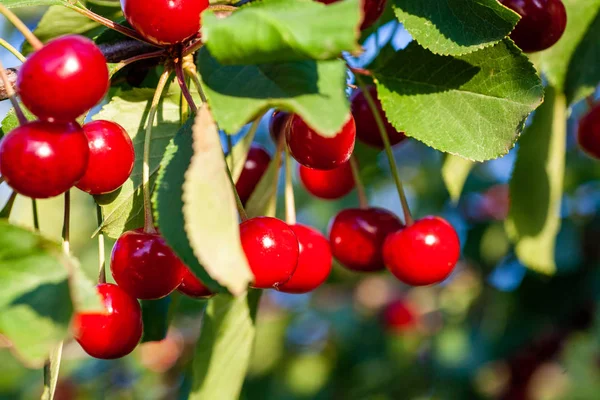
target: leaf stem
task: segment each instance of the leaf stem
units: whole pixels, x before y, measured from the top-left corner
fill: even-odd
[[[355,156],[352,155],[349,162],[351,169],[357,192],[357,196],[359,201],[360,208],[365,209],[369,208],[369,204],[364,185],[361,179],[358,164]]]
[[[4,39],[0,38],[0,46],[4,47],[6,49],[18,59],[22,62],[25,62],[26,60],[25,56],[21,53],[14,47]]]
[[[64,253],[68,255],[70,252],[70,203],[71,205],[70,189],[64,193],[64,214],[62,235],[63,241],[63,249]]]
[[[355,75],[356,81],[363,93],[376,122],[378,128],[385,147],[385,151],[391,171],[398,193],[402,207],[404,216],[404,221],[406,226],[412,225],[413,221],[408,203],[403,186],[401,181],[392,149],[386,129],[381,115],[372,96],[359,75]]]
[[[98,236],[98,249],[99,253],[98,257],[99,269],[98,283],[106,283],[105,262],[105,250],[104,235],[101,231]],[[103,221],[102,211],[100,206],[96,203],[96,212],[98,224],[100,226],[102,225]]]
[[[36,199],[33,199],[32,197],[32,207],[33,223],[35,231],[40,231],[39,217],[37,203]]]
[[[25,38],[31,45],[36,51],[43,47],[43,44],[32,32],[16,15],[5,6],[0,3],[0,14],[4,15],[7,20],[18,30],[22,33]]]
[[[198,92],[203,103],[207,103],[207,99],[200,80],[196,72],[195,67],[194,69],[186,68],[184,66],[184,70],[187,75],[191,78]]]
[[[186,101],[191,108],[194,114],[197,113],[198,108],[196,105],[187,85],[185,78],[185,75],[183,70],[183,66],[181,62],[175,62],[175,71],[178,83],[181,89],[182,93],[186,100]]]
[[[158,51],[142,54],[128,58],[124,60],[119,62],[115,68],[111,72],[111,76],[113,76],[120,70],[126,66],[138,61],[155,58],[159,57],[165,54],[165,50],[158,50]]]
[[[296,219],[296,213],[294,193],[293,187],[291,167],[291,159],[288,146],[285,146],[285,203],[286,223],[290,225],[295,225],[297,220]]]
[[[28,122],[22,110],[16,97],[16,94],[11,84],[4,68],[3,64],[0,61],[0,79],[2,80],[6,93],[12,104],[15,110],[16,115],[20,125],[22,125]]]
[[[60,342],[56,347],[51,350],[49,357],[44,366],[43,381],[44,379],[44,389],[40,400],[53,400],[55,393],[58,380],[61,359],[62,357],[63,342]]]
[[[150,196],[150,170],[149,163],[151,144],[152,128],[159,103],[168,80],[170,76],[171,72],[167,67],[160,77],[151,105],[148,118],[148,123],[146,128],[144,145],[143,158],[142,183],[144,214],[144,232],[149,233],[156,233],[156,230],[154,226]]]

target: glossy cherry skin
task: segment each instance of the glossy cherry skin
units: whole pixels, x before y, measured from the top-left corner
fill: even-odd
[[[99,48],[90,39],[77,35],[69,35],[60,37],[49,42],[42,48],[31,55],[22,66],[18,73],[17,82],[18,93],[24,105],[39,118],[64,122],[70,122],[89,110],[103,98],[109,88],[109,78],[106,60]]]
[[[502,4],[513,10],[521,16],[520,20],[510,36],[521,49],[526,52],[534,52],[544,50],[555,44],[562,36],[565,30],[567,22],[567,15],[565,7],[561,0],[500,0]]]
[[[90,158],[85,174],[75,186],[82,190],[93,195],[107,194],[116,190],[128,179],[134,167],[135,155],[132,141],[123,127],[116,123],[104,120],[99,120],[85,124],[83,128],[89,143]]]
[[[442,218],[429,216],[419,220],[413,224],[389,235],[385,241],[383,248],[383,256],[386,267],[400,280],[408,285],[417,286],[429,285],[441,282],[448,277],[453,270],[460,256],[460,244],[458,236],[452,225]]]
[[[384,143],[380,133],[374,116],[368,104],[365,95],[361,89],[354,91],[350,99],[352,113],[354,117],[356,125],[356,133],[358,140],[370,146],[382,149],[384,148]],[[371,96],[375,102],[380,115],[382,117],[388,137],[392,146],[401,142],[406,138],[405,134],[396,130],[387,119],[377,96],[376,86],[369,86],[368,89]]]
[[[269,130],[271,137],[275,143],[278,143],[279,139],[283,133],[287,121],[290,116],[290,113],[283,111],[277,110],[273,112],[273,113],[269,122]]]
[[[73,326],[74,337],[81,346],[90,356],[101,359],[116,359],[127,355],[133,351],[141,339],[143,327],[141,308],[137,300],[118,286],[110,283],[103,283],[96,287],[106,309],[105,313],[79,313],[75,315]]]
[[[44,121],[34,121],[16,128],[4,137],[0,142],[0,173],[6,181],[17,193],[34,198],[47,198],[59,195],[70,189],[84,174],[88,165],[89,151],[86,137],[81,127],[76,123],[52,123]]]
[[[197,35],[201,26],[200,15],[209,5],[209,0],[121,0],[121,7],[126,18],[133,28],[147,40],[159,46],[166,46],[181,43]]]
[[[302,165],[299,166],[299,174],[300,180],[307,191],[316,197],[328,200],[338,199],[350,193],[355,186],[355,183],[350,162],[346,162],[339,167],[331,170],[319,170],[308,168]]]
[[[118,285],[131,295],[139,299],[158,299],[166,296],[176,289],[181,284],[186,267],[182,262],[168,246],[163,238],[157,233],[145,233],[142,228],[124,232],[116,242],[113,248],[111,256],[111,269],[113,277]]]
[[[383,321],[387,331],[393,333],[402,333],[414,329],[417,322],[417,318],[413,309],[405,300],[399,299],[388,304],[385,308],[383,314]]]
[[[283,221],[270,217],[257,217],[244,221],[240,226],[240,233],[241,243],[254,277],[253,288],[265,289],[277,287],[286,283],[291,277],[297,267],[299,255],[299,244],[293,230]]]
[[[386,0],[363,0],[363,8],[364,16],[363,21],[360,28],[362,30],[366,29],[372,26],[381,16],[385,10]],[[329,4],[339,1],[340,0],[317,0],[322,3]]]
[[[290,226],[297,238],[299,245],[299,255],[297,268],[289,280],[278,288],[281,292],[298,294],[313,291],[327,280],[332,268],[332,255],[328,240],[321,233],[310,227],[299,224]]]
[[[383,243],[388,235],[402,228],[403,224],[392,212],[379,208],[369,208],[367,209],[347,209],[340,212],[330,221],[329,238],[333,256],[344,266],[350,270],[368,272],[384,269],[382,250]]]
[[[301,164],[310,168],[324,170],[330,170],[336,168],[349,161],[351,155],[354,148],[356,135],[356,129],[354,119],[351,115],[340,131],[333,137],[329,138],[325,138],[319,135],[312,129],[298,116],[293,115],[290,128],[286,133],[286,138],[290,152],[295,159]]]
[[[261,146],[257,144],[253,144],[249,151],[241,173],[236,184],[236,189],[243,204],[245,205],[257,185],[268,167],[271,160],[269,153]]]
[[[177,290],[181,293],[189,297],[200,299],[206,299],[216,295],[205,286],[193,273],[189,268],[185,268],[182,281]]]
[[[580,120],[577,135],[577,140],[580,147],[585,153],[594,158],[600,159],[600,105],[596,105]]]

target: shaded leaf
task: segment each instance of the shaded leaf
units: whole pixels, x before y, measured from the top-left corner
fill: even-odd
[[[143,324],[143,333],[141,341],[143,343],[153,341],[161,341],[166,337],[169,326],[168,316],[172,300],[170,295],[166,297],[156,300],[142,300],[141,304]]]
[[[460,157],[448,154],[445,158],[442,169],[442,176],[447,189],[453,202],[457,202],[460,198],[463,188],[468,176],[475,164],[471,161]]]

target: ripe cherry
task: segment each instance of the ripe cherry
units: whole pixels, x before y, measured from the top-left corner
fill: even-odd
[[[534,52],[544,50],[555,44],[561,37],[565,30],[567,22],[567,15],[565,7],[561,0],[500,0],[502,4],[513,10],[521,16],[521,20],[517,24],[510,36],[521,49],[526,52]]]
[[[17,193],[34,198],[47,198],[59,195],[70,189],[84,174],[88,165],[89,151],[87,139],[81,127],[76,123],[52,123],[44,121],[35,121],[23,125],[14,129],[0,141],[0,173],[6,181]]]
[[[334,137],[328,138],[324,138],[311,129],[299,116],[293,115],[290,128],[286,133],[286,138],[291,154],[298,162],[306,167],[323,170],[330,170],[340,166],[349,160],[354,148],[356,133],[354,118],[350,115],[349,119],[338,133]]]
[[[285,125],[288,120],[290,113],[283,111],[277,110],[273,112],[273,113],[269,122],[269,130],[271,137],[275,143],[278,143],[279,139],[284,131]]]
[[[290,226],[297,238],[299,245],[299,255],[297,268],[290,279],[278,288],[281,292],[290,293],[306,293],[315,289],[325,282],[331,271],[332,265],[332,256],[328,240],[321,233],[310,227],[299,224]]]
[[[362,142],[373,147],[384,149],[384,143],[379,130],[374,116],[369,106],[365,96],[362,90],[358,89],[351,95],[351,108],[356,124],[356,134],[358,139]],[[387,119],[377,96],[376,86],[368,86],[369,93],[375,102],[380,115],[384,123],[389,140],[392,146],[403,141],[406,137],[404,133],[396,130]]]
[[[121,0],[121,7],[126,18],[133,28],[147,40],[159,46],[166,46],[181,43],[198,35],[201,25],[201,14],[209,5],[209,0]]]
[[[592,108],[580,121],[577,136],[577,140],[582,150],[592,157],[600,160],[600,104]]]
[[[333,255],[342,265],[351,270],[365,272],[382,270],[384,266],[382,251],[383,243],[388,235],[402,228],[403,224],[395,215],[388,211],[380,208],[369,208],[367,209],[346,209],[337,214],[330,223],[329,238]]]
[[[452,225],[442,218],[429,216],[417,221],[413,224],[389,235],[385,241],[383,248],[383,255],[386,266],[398,279],[407,284],[415,286],[421,286],[439,283],[448,277],[453,270],[460,256],[460,244],[458,236]]]
[[[398,299],[388,304],[385,308],[383,314],[383,322],[387,331],[393,333],[403,333],[411,330],[415,327],[417,320],[415,313],[411,306],[404,300]]]
[[[318,170],[299,165],[299,172],[300,180],[307,191],[316,197],[331,200],[340,198],[350,193],[355,186],[355,182],[353,176],[350,162],[347,162],[336,168],[331,170]]]
[[[258,183],[267,169],[271,160],[269,153],[261,146],[257,144],[253,144],[250,149],[241,174],[240,175],[236,184],[236,189],[243,204],[247,202]]]
[[[111,271],[116,283],[129,294],[139,299],[157,299],[167,296],[181,284],[186,267],[182,262],[168,246],[163,238],[157,233],[147,233],[140,228],[123,233],[116,242],[113,248],[111,256]]]
[[[112,192],[119,188],[129,177],[134,167],[135,155],[132,141],[123,127],[111,121],[99,120],[85,124],[83,128],[89,143],[90,156],[86,172],[76,186],[80,189],[93,195],[98,195]]]
[[[298,263],[299,251],[298,241],[292,229],[283,221],[270,217],[257,217],[244,221],[240,226],[240,234],[242,246],[255,279],[252,286],[256,288],[265,289],[277,287],[286,283],[295,271]]]
[[[42,48],[31,55],[22,66],[18,73],[17,82],[18,91],[23,104],[34,114],[41,119],[68,122],[74,120],[97,104],[107,92],[109,85],[109,76],[105,58],[99,48],[90,39],[76,35],[68,35],[60,37],[49,42]]]
[[[75,315],[73,325],[74,337],[81,346],[90,356],[101,359],[113,359],[125,356],[133,351],[141,339],[143,327],[141,308],[137,300],[117,285],[106,283],[97,285],[97,290],[102,299],[106,312],[88,313],[79,313]]]
[[[362,30],[366,29],[372,26],[381,16],[385,10],[386,0],[363,0],[363,8],[364,16],[363,21],[360,28]],[[319,0],[321,3],[330,4],[340,0]]]
[[[215,295],[212,291],[205,286],[193,273],[190,269],[186,267],[183,273],[183,277],[182,281],[177,290],[183,294],[190,297],[195,298],[200,298],[204,299],[209,298]]]

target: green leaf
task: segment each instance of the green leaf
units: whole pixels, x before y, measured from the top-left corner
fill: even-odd
[[[198,65],[212,113],[220,128],[229,133],[236,133],[247,123],[271,108],[278,108],[297,113],[314,129],[324,136],[334,136],[346,120],[350,111],[345,92],[346,86],[346,71],[344,63],[340,60],[324,61],[308,61],[273,64],[267,64],[240,66],[222,66],[204,47],[198,54]]]
[[[69,256],[67,265],[69,269],[69,283],[71,298],[75,308],[77,311],[96,312],[104,310],[103,303],[97,292],[95,283],[88,278],[83,271],[78,260],[73,257]]]
[[[155,89],[136,89],[125,91],[117,90],[110,100],[94,118],[110,120],[120,124],[125,128],[133,141],[136,157],[134,168],[130,177],[120,189],[113,193],[96,197],[96,201],[102,206],[104,218],[102,229],[110,238],[117,238],[124,231],[143,226],[142,171],[142,159],[147,115]],[[161,101],[153,127],[149,162],[151,187],[153,187],[161,159],[170,140],[180,128],[179,97],[180,92],[176,85],[171,85]]]
[[[556,271],[555,258],[555,240],[560,227],[560,208],[564,177],[566,134],[566,105],[564,96],[551,87],[546,87],[546,101],[535,113],[532,123],[527,129],[519,143],[518,153],[510,185],[511,204],[508,218],[506,222],[507,231],[514,243],[517,256],[522,263],[533,270],[546,274],[552,274]]]
[[[172,302],[171,295],[164,298],[156,300],[142,300],[141,304],[143,324],[143,335],[141,341],[143,343],[151,341],[161,341],[166,337],[169,326],[168,316],[171,302]]]
[[[51,351],[48,358],[48,363],[47,368],[45,365],[44,374],[44,389],[40,400],[52,400],[55,398],[55,394],[58,381],[63,348],[63,343],[61,342],[54,348]]]
[[[597,39],[599,34],[600,0],[590,0],[586,1],[574,0],[563,0],[568,16],[566,29],[560,40],[550,48],[542,52],[533,54],[532,58],[539,66],[552,86],[566,93],[570,102],[582,97],[582,93],[588,93],[588,85],[600,81],[599,72],[594,67],[600,58],[600,44]],[[580,65],[588,62],[592,63],[589,65]]]
[[[2,121],[0,132],[0,138],[1,138],[20,125],[14,109],[15,108],[11,108],[6,115]],[[21,105],[21,108],[27,120],[33,120],[37,118],[34,115]]]
[[[394,0],[392,6],[399,21],[404,24],[405,28],[420,45],[436,54],[453,55],[460,55],[469,53],[497,43],[503,39],[512,31],[519,19],[518,14],[503,6],[496,0]]]
[[[2,0],[2,4],[8,8],[30,7],[31,6],[40,6],[59,5],[65,2],[61,0]]]
[[[239,223],[234,194],[227,174],[225,161],[217,127],[207,107],[203,106],[199,109],[192,129],[194,154],[185,175],[185,181],[183,187],[183,202],[184,228],[196,257],[211,277],[235,295],[239,295],[245,292],[253,277],[241,245],[239,234]]]
[[[201,335],[196,345],[196,350],[193,363],[193,382],[189,400],[216,399],[238,399],[252,352],[255,333],[255,318],[261,291],[252,290],[241,296],[233,297],[226,295],[219,295],[210,300],[207,309]]]
[[[447,189],[453,202],[455,203],[459,200],[465,183],[471,171],[475,164],[471,161],[460,157],[448,154],[445,158],[442,169],[442,176]]]
[[[210,12],[204,13],[202,17],[202,38],[211,53],[220,63],[232,65],[311,60],[326,60],[336,58],[344,51],[359,51],[358,41],[361,16],[359,0],[347,0],[336,2],[327,8],[324,4],[307,0],[272,0],[252,3],[244,7],[225,18],[221,18]]]
[[[1,209],[0,210],[0,218],[4,219],[8,219],[11,213],[17,194],[16,192],[12,191],[8,199]]]
[[[476,161],[491,159],[504,155],[513,147],[527,116],[541,103],[543,92],[542,82],[530,62],[510,40],[506,39],[495,46],[462,56],[456,57],[436,55],[413,42],[404,51],[400,51],[381,68],[374,71],[379,96],[388,119],[396,129],[402,131],[436,149]]]

